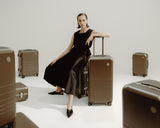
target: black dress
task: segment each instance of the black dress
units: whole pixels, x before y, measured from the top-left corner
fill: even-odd
[[[44,74],[44,78],[46,81],[54,86],[59,86],[65,89],[65,93],[70,94],[75,94],[77,79],[77,73],[88,61],[88,59],[91,54],[90,50],[88,49],[91,47],[92,43],[91,41],[89,47],[88,44],[85,44],[88,38],[93,30],[89,29],[84,33],[80,33],[79,34],[80,30],[74,33],[74,38],[73,47],[70,52],[65,55],[65,56],[61,58],[52,65],[48,65],[46,69]]]

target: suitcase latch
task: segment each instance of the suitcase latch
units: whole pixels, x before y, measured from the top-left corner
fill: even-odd
[[[23,92],[20,92],[19,95],[20,99],[24,98],[23,97]]]

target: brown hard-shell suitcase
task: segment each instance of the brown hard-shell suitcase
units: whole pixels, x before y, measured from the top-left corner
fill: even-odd
[[[16,85],[16,102],[20,101],[24,101],[28,99],[28,87],[22,83],[21,82],[17,82]]]
[[[19,50],[18,53],[18,58],[19,64],[18,62],[19,69],[18,67],[19,75],[20,76],[23,78],[26,76],[30,76],[34,75],[38,76],[39,68],[39,63],[38,54],[38,50],[32,49],[26,49],[24,50]]]
[[[18,112],[17,114],[16,112],[16,118],[15,122],[16,126],[15,128],[38,128],[38,126],[32,121],[24,114],[22,112]]]
[[[138,53],[134,53],[132,57],[133,67],[133,75],[136,76],[143,76],[143,77],[147,76],[148,70],[148,54],[147,53],[143,53],[137,52]]]
[[[148,80],[138,81],[140,82],[135,82],[128,84],[123,87],[123,128],[160,128],[160,83],[159,81],[147,79]]]
[[[87,64],[81,69],[80,69],[77,75],[78,78],[77,83],[76,92],[76,96],[79,98],[83,97],[88,96],[88,64]]]
[[[88,105],[97,104],[105,104],[110,106],[112,104],[113,86],[113,62],[112,57],[108,55],[104,55],[104,37],[102,37],[102,55],[95,55],[95,42],[93,42],[93,57],[92,55],[89,59],[89,82],[88,99]]]
[[[13,123],[15,119],[15,105],[16,107],[15,100],[15,58],[14,51],[9,48],[5,47],[0,47],[0,127],[5,126],[3,125],[8,125],[8,127],[12,127]]]

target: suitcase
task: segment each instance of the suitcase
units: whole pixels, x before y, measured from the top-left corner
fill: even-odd
[[[108,55],[104,55],[104,37],[102,37],[102,55],[95,55],[95,41],[94,39],[93,46],[93,57],[92,55],[89,59],[89,82],[88,99],[88,105],[97,104],[105,104],[110,106],[112,104],[113,82],[113,62],[112,57]]]
[[[160,82],[153,80],[149,80],[149,79],[147,80],[140,81],[138,82],[134,82],[127,85],[123,87],[123,128],[160,128]]]
[[[7,125],[11,128],[15,119],[15,111],[16,107],[15,100],[15,58],[14,51],[9,48],[5,47],[0,47],[0,127]]]
[[[133,56],[132,61],[133,59],[133,75],[136,76],[143,76],[143,77],[147,76],[148,68],[148,54],[147,53],[143,53],[137,52],[138,53],[134,53]]]
[[[21,82],[17,82],[16,85],[16,102],[20,101],[24,101],[28,99],[28,87],[22,83]]]
[[[77,81],[76,92],[76,96],[79,98],[83,97],[88,96],[88,64],[86,65],[81,69],[79,71],[77,75]]]
[[[38,76],[39,65],[38,60],[38,51],[33,49],[27,49],[23,50],[19,50],[18,53],[18,58],[19,64],[18,62],[19,69],[18,67],[19,75],[20,76],[23,78],[26,76],[30,76],[34,75]]]
[[[15,122],[16,126],[15,128],[38,128],[38,126],[32,121],[24,114],[20,112],[19,112],[17,113],[16,114],[16,118]]]

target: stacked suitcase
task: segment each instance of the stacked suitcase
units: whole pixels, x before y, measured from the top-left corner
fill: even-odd
[[[102,55],[95,55],[95,42],[93,42],[93,56],[90,57],[89,62],[89,82],[88,99],[88,105],[97,104],[103,104],[110,105],[112,104],[113,82],[113,62],[112,57],[108,55],[104,55],[104,37],[102,37]]]
[[[15,60],[14,51],[6,47],[0,47],[0,127],[5,126],[3,125],[8,125],[9,128],[13,127],[13,123],[15,119]]]
[[[28,87],[22,83],[21,82],[17,82],[16,85],[16,102],[23,101],[28,99]]]
[[[134,53],[133,56],[132,61],[133,59],[133,75],[136,76],[143,76],[143,77],[147,76],[148,68],[148,54],[147,53],[143,53],[137,52],[138,53]]]
[[[123,91],[123,128],[160,128],[160,82],[153,80],[142,80],[144,81],[135,82],[124,86]]]
[[[33,49],[26,49],[24,50],[19,50],[18,53],[18,58],[19,64],[18,62],[19,66],[18,70],[19,72],[19,77],[20,75],[23,79],[25,76],[30,76],[34,75],[38,76],[38,69],[39,71],[38,64],[38,51]]]

